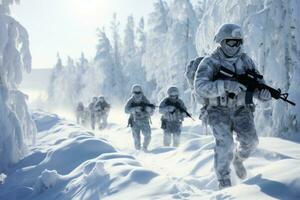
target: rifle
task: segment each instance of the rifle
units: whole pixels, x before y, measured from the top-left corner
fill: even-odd
[[[296,105],[295,103],[289,100],[288,99],[289,94],[287,93],[283,93],[282,94],[281,89],[277,89],[277,90],[259,81],[263,79],[263,76],[259,74],[254,70],[247,70],[246,73],[242,74],[238,74],[222,66],[221,66],[220,70],[219,75],[224,77],[233,79],[243,85],[247,88],[246,92],[245,101],[246,104],[253,104],[253,94],[256,89],[260,91],[264,89],[267,89],[271,94],[272,98],[276,99],[280,99],[294,106]],[[229,93],[229,98],[234,98],[235,94],[233,93]]]
[[[146,107],[151,107],[149,108],[155,109],[157,106],[153,104],[149,103],[142,102],[138,103],[132,102],[131,105],[131,107],[142,107],[141,111],[145,111]]]
[[[138,103],[132,102],[131,105],[131,107],[142,107],[141,111],[143,111],[144,112],[146,108],[147,107],[151,107],[149,108],[155,109],[157,106],[153,104],[149,103],[142,102]],[[133,115],[130,115],[129,120],[128,118],[128,123],[127,127],[133,127],[134,121]],[[150,122],[151,124],[151,120],[150,118]]]
[[[166,100],[165,104],[168,106],[173,106],[177,109],[182,113],[184,113],[190,118],[194,121],[196,120],[192,117],[192,116],[187,110],[183,108],[179,102],[172,102],[168,99],[169,100]],[[175,111],[174,109],[173,114]]]

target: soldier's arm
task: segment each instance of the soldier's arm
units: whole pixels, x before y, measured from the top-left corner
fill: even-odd
[[[159,106],[159,113],[162,114],[166,114],[168,111],[168,106],[166,105],[166,101],[167,99],[166,98],[162,100]]]
[[[125,107],[125,113],[130,114],[132,114],[135,110],[133,106],[132,108],[132,99],[129,99],[126,104]]]
[[[150,103],[151,104],[149,100],[145,97],[145,103],[148,104],[147,106],[146,107],[146,111],[150,114],[152,115],[154,113],[155,107],[153,107],[149,106]]]
[[[180,101],[180,106],[185,110],[187,110],[187,108],[182,100],[180,98],[179,103]]]
[[[178,102],[180,106],[183,110],[187,111],[187,108],[184,103],[180,98]],[[182,117],[187,117],[187,114],[185,112],[181,112]]]
[[[221,96],[225,95],[224,80],[213,80],[215,75],[217,74],[219,69],[217,67],[213,60],[209,57],[205,57],[201,62],[199,65],[198,69],[196,72],[194,84],[195,92],[201,97],[208,98],[212,98]]]

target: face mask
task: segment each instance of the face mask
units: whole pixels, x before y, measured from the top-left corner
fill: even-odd
[[[234,46],[232,42],[229,46],[226,42],[226,40],[223,40],[221,43],[221,47],[224,53],[229,57],[233,57],[239,53],[241,48],[241,44],[237,45],[236,43]]]

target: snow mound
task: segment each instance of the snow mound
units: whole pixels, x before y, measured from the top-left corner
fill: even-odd
[[[46,170],[48,169],[44,170],[38,178],[36,183],[34,187],[34,191],[37,193],[40,193],[50,188],[52,188],[58,183],[61,178],[61,175],[56,172],[58,171],[54,170]]]
[[[37,199],[100,199],[108,197],[114,199],[118,199],[126,197],[130,199],[148,199],[154,196],[160,199],[172,194],[174,187],[170,187],[172,184],[171,180],[166,179],[155,172],[141,166],[134,156],[122,153],[116,150],[107,140],[95,137],[93,133],[85,129],[60,118],[56,115],[49,114],[42,111],[37,111],[32,114],[39,131],[37,144],[30,149],[31,153],[22,160],[8,173],[4,183],[0,187],[0,199],[28,199],[32,200]],[[133,187],[139,192],[131,192]],[[158,190],[162,194],[157,194]]]
[[[214,147],[214,137],[210,135],[203,135],[201,127],[191,128],[193,124],[183,127],[182,143],[179,148],[161,147],[162,137],[161,130],[157,127],[153,128],[151,145],[148,153],[133,150],[131,131],[114,121],[115,125],[105,130],[93,132],[53,115],[40,111],[33,113],[35,122],[42,131],[38,132],[36,145],[31,147],[30,154],[18,163],[6,175],[5,181],[0,185],[0,199],[21,200],[45,200],[86,199],[90,200],[109,199],[192,199],[299,199],[300,183],[300,168],[298,167],[300,163],[299,144],[294,142],[277,138],[261,137],[259,146],[251,158],[245,162],[249,176],[244,180],[238,179],[233,171],[232,176],[233,187],[219,191],[213,167]],[[153,122],[159,121],[159,117],[153,116]]]

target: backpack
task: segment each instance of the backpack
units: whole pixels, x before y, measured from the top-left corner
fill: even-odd
[[[202,61],[204,57],[198,57],[195,59],[190,61],[190,63],[186,66],[185,75],[186,78],[191,88],[192,89],[193,89],[195,74],[201,61]]]

